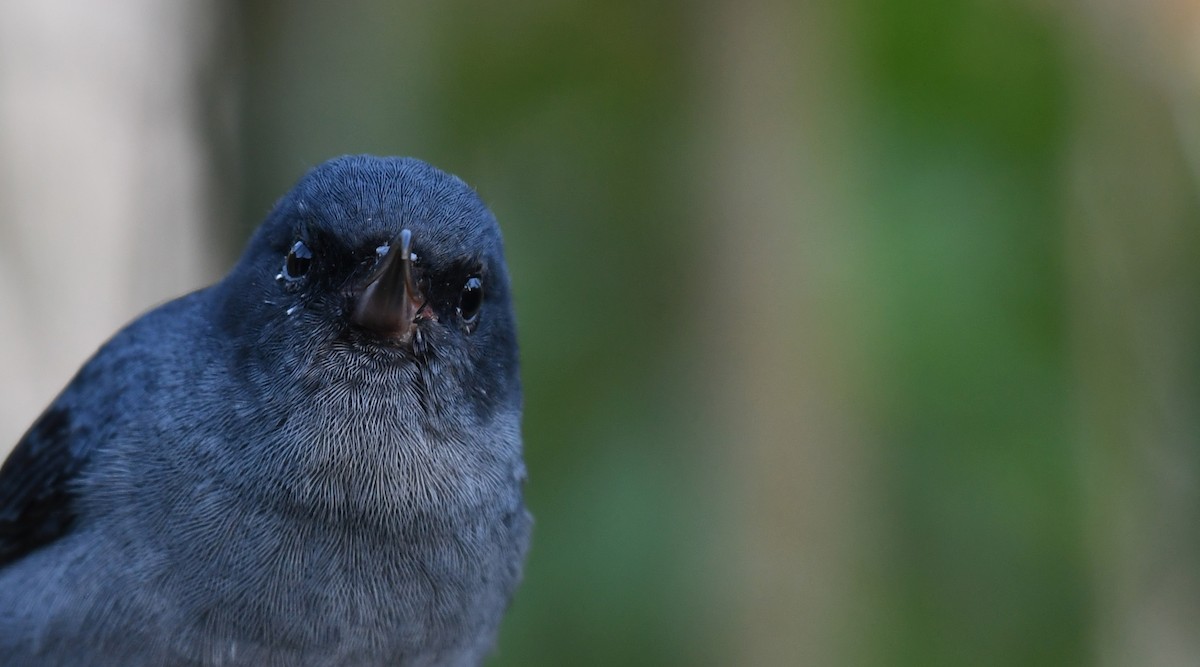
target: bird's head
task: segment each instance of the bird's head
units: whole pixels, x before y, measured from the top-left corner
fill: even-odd
[[[350,156],[331,160],[311,170],[275,207],[251,241],[243,257],[219,289],[222,323],[247,345],[239,354],[240,372],[259,385],[282,391],[277,383],[297,383],[313,390],[355,390],[367,396],[407,391],[425,412],[462,407],[463,399],[478,416],[520,402],[515,325],[500,233],[494,217],[465,182],[415,159]]]

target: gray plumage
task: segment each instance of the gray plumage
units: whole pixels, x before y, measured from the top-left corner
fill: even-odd
[[[359,156],[336,159],[314,169],[276,205],[231,273],[220,283],[168,303],[133,322],[102,347],[26,434],[0,470],[0,662],[20,665],[476,665],[488,654],[520,575],[532,523],[522,503],[521,400],[514,322],[500,234],[493,216],[463,182],[416,160]],[[382,285],[394,275],[391,297],[367,296],[367,285]],[[407,319],[395,318],[391,304],[403,302]]]

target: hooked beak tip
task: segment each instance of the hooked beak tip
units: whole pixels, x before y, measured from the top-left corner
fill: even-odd
[[[412,249],[412,232],[405,228],[391,244],[387,253],[358,296],[351,319],[356,324],[383,336],[404,342],[411,338],[421,309],[424,304],[413,275],[413,263],[415,259]]]

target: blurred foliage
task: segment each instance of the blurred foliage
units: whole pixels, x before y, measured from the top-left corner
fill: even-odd
[[[887,326],[878,337],[887,494],[890,501],[891,641],[884,645],[891,665],[1057,665],[1086,663],[1086,576],[1069,419],[1060,167],[1067,113],[1065,55],[1056,26],[1016,4],[933,0],[919,3],[861,2],[864,66],[869,96],[871,236]]]
[[[417,155],[473,183],[498,215],[505,233],[521,325],[530,503],[538,523],[525,583],[505,624],[495,665],[724,665],[734,635],[726,625],[711,556],[720,549],[711,454],[696,445],[708,423],[695,382],[708,363],[696,350],[698,288],[734,266],[710,266],[699,259],[707,231],[694,217],[697,197],[708,185],[696,182],[697,88],[703,43],[693,3],[583,0],[503,3],[461,0],[432,4],[355,0],[337,5],[256,0],[236,5],[242,77],[241,214],[231,253],[278,195],[307,168],[336,153]],[[1089,662],[1092,621],[1080,480],[1072,431],[1062,171],[1072,129],[1070,29],[1035,3],[972,0],[846,0],[836,41],[850,56],[845,77],[862,107],[853,109],[855,196],[875,316],[866,340],[872,404],[857,408],[876,447],[882,532],[873,624],[848,629],[882,665],[1063,665]]]

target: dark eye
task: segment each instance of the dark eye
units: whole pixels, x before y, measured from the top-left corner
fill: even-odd
[[[311,250],[307,247],[303,241],[296,241],[290,250],[285,261],[283,275],[288,280],[296,280],[304,276],[310,270],[313,256]]]
[[[469,326],[474,325],[478,318],[483,299],[483,289],[482,280],[476,276],[468,278],[461,291],[458,311],[464,322]]]

